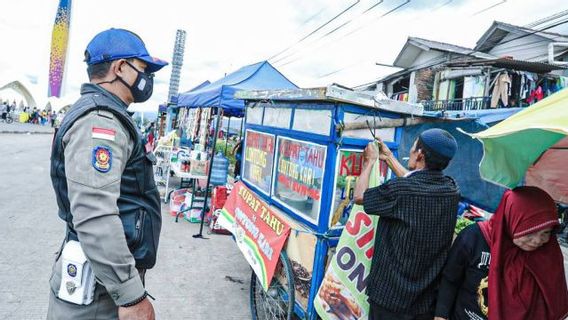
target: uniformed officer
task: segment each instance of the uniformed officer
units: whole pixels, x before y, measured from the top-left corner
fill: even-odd
[[[96,35],[86,47],[85,58],[90,83],[82,84],[80,99],[71,107],[54,138],[51,160],[51,175],[59,209],[59,216],[67,223],[67,232],[64,243],[73,240],[78,241],[95,275],[94,301],[86,305],[64,301],[58,294],[59,290],[66,290],[61,277],[75,277],[78,273],[75,265],[62,266],[61,252],[57,256],[50,281],[51,291],[47,319],[154,319],[154,311],[144,287],[145,270],[154,267],[161,225],[161,220],[159,195],[153,177],[152,154],[126,109],[132,102],[142,102],[149,99],[153,90],[153,74],[168,63],[152,57],[147,51],[143,42],[135,33],[122,29],[109,29]],[[76,288],[72,285],[66,288],[71,295]]]

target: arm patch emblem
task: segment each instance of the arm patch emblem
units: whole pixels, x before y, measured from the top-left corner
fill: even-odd
[[[103,146],[97,146],[93,149],[92,160],[92,164],[95,169],[100,172],[105,173],[111,170],[112,164],[112,152],[109,147]]]

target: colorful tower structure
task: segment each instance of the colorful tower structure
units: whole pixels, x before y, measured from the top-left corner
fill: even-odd
[[[66,59],[69,36],[69,31],[70,25],[72,0],[60,0],[56,16],[52,33],[51,53],[50,58],[48,92],[48,97],[60,97],[62,92],[62,86],[64,78],[65,61]]]

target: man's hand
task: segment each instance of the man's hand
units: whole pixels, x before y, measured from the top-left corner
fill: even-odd
[[[364,150],[363,154],[364,162],[365,165],[373,164],[379,157],[379,150],[378,150],[376,145],[374,142],[370,142]]]
[[[445,318],[439,317],[435,317],[434,320],[448,320]]]
[[[147,297],[139,303],[133,306],[129,307],[119,307],[118,314],[120,320],[155,320],[155,315],[153,307],[151,303]]]
[[[383,140],[377,137],[376,140],[379,146],[379,159],[385,161],[393,156],[392,152],[389,148],[384,142]]]

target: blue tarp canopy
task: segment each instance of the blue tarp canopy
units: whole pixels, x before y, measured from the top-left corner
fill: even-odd
[[[192,92],[198,90],[199,90],[207,86],[212,83],[208,80],[205,81],[197,86],[189,90],[188,92]]]
[[[202,107],[223,107],[225,116],[244,116],[244,101],[240,100],[234,99],[235,92],[242,90],[290,89],[299,88],[289,80],[269,63],[266,60],[258,63],[246,66],[208,85],[199,87],[190,91],[179,94],[177,106],[193,108]]]
[[[453,111],[449,110],[443,112],[439,111],[425,111],[424,114],[428,116],[445,118],[452,119],[476,119],[480,123],[484,125],[490,125],[504,120],[525,108],[499,108],[497,109],[466,110],[457,111]]]

